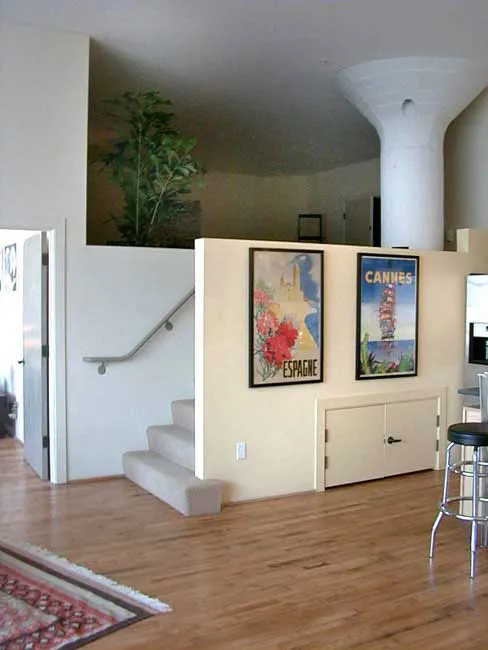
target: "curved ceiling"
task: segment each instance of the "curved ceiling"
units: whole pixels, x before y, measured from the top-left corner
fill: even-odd
[[[371,59],[404,56],[459,56],[484,64],[488,63],[488,2],[484,0],[33,0],[1,0],[1,17],[11,21],[88,34],[92,39],[90,83],[94,122],[98,100],[123,90],[157,88],[173,101],[180,126],[186,134],[198,137],[200,157],[208,170],[258,174],[293,174],[310,173],[371,158],[380,154],[377,133],[341,95],[335,74],[343,68]]]

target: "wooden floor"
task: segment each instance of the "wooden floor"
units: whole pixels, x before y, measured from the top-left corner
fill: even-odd
[[[488,644],[488,551],[480,550],[478,576],[473,584],[468,577],[468,539],[465,524],[449,520],[442,523],[434,565],[429,567],[428,550],[429,533],[441,487],[441,473],[429,472],[294,497],[229,506],[220,516],[186,519],[125,479],[55,487],[40,482],[24,465],[19,448],[11,441],[0,440],[0,534],[43,546],[89,568],[172,604],[173,613],[157,616],[90,644],[90,650],[162,649],[343,649],[394,650],[411,648],[416,650],[485,649]]]

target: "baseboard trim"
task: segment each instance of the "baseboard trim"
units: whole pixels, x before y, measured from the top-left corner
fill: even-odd
[[[115,475],[93,477],[78,479],[74,479],[68,480],[68,485],[75,485],[92,483],[103,482],[113,480],[119,480],[125,478],[124,474],[117,474]]]
[[[261,502],[266,501],[271,501],[285,499],[289,499],[294,497],[298,497],[313,494],[317,494],[324,491],[318,491],[311,489],[313,490],[308,490],[288,493],[276,495],[259,497],[251,498],[240,500],[231,500],[222,502],[222,506],[235,506],[243,504],[248,504]]]

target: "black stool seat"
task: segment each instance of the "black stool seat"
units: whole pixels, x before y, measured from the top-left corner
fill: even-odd
[[[448,426],[447,438],[449,441],[459,445],[463,445],[477,447],[488,447],[488,422],[481,423],[458,423]]]

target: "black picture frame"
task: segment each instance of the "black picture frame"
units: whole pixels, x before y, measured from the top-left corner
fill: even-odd
[[[324,316],[323,311],[324,277],[324,253],[320,250],[312,250],[277,248],[250,248],[249,253],[249,388],[256,388],[323,382]]]
[[[419,270],[420,263],[419,256],[411,255],[391,255],[372,253],[358,253],[357,262],[356,348],[355,380],[385,379],[414,376],[418,376],[418,316]]]
[[[317,214],[298,214],[298,224],[297,241],[301,242],[318,243],[323,243],[323,218],[322,214]]]

